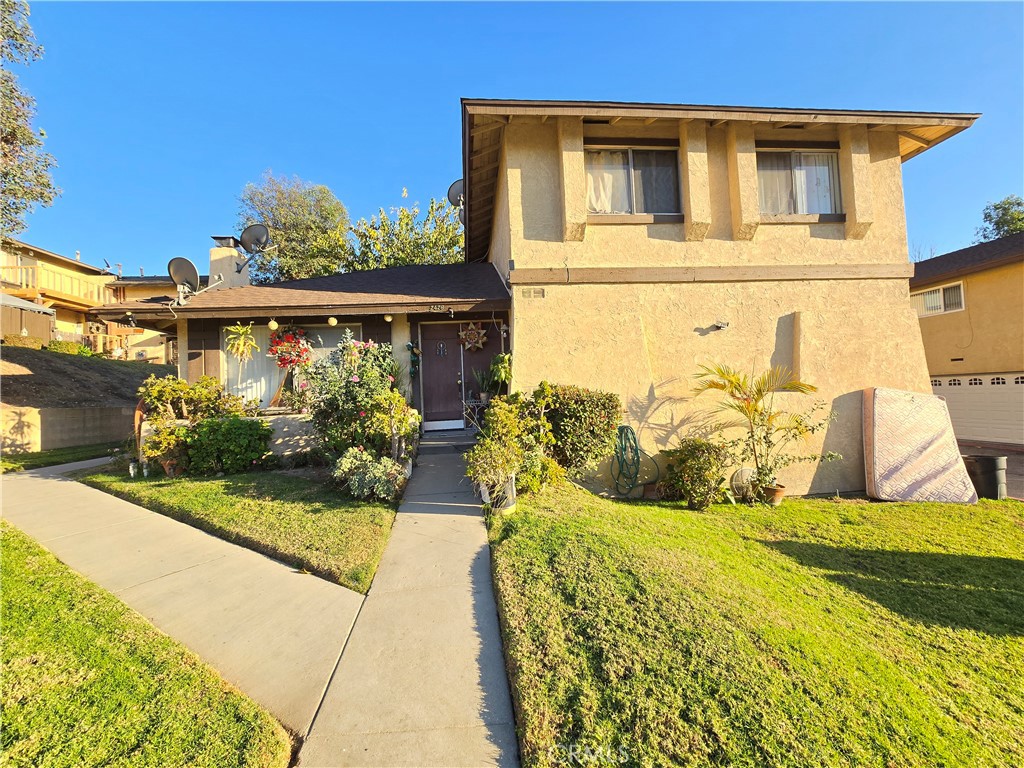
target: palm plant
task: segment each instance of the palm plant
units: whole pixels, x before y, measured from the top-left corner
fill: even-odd
[[[227,351],[239,361],[238,376],[238,385],[241,389],[242,375],[246,363],[251,361],[254,352],[259,351],[259,347],[253,336],[253,321],[246,325],[240,323],[226,328],[227,333],[226,346]]]
[[[764,489],[777,486],[777,471],[797,462],[831,460],[840,457],[835,453],[796,455],[789,452],[792,445],[825,428],[835,416],[830,411],[823,419],[816,416],[825,406],[821,401],[804,413],[792,413],[775,409],[775,395],[779,393],[810,394],[818,390],[815,386],[801,381],[786,367],[776,366],[755,376],[744,373],[725,364],[701,365],[696,377],[700,384],[693,390],[695,395],[714,390],[722,392],[726,397],[716,410],[739,417],[718,425],[721,429],[744,428],[747,434],[732,443],[741,460],[753,460],[755,470],[751,483],[755,497],[763,497]]]

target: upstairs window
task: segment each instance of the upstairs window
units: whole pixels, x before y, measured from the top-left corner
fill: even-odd
[[[964,306],[963,283],[957,283],[911,294],[911,301],[919,317],[927,316],[963,310]]]
[[[758,150],[756,156],[760,209],[763,214],[774,215],[838,214],[842,212],[838,168],[838,152],[780,150],[775,152]]]
[[[677,150],[637,148],[610,148],[606,149],[589,149],[585,152],[588,212],[592,214],[681,214],[679,176]]]

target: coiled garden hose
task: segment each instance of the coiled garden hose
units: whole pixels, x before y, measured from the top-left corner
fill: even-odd
[[[643,458],[645,455],[654,467],[654,479],[647,482],[657,482],[660,476],[660,470],[656,461],[648,454],[641,449],[635,431],[629,425],[620,425],[617,431],[616,444],[611,464],[611,472],[617,493],[628,496],[640,483],[639,479]]]

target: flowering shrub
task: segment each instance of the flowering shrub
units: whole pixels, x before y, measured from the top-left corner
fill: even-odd
[[[312,360],[312,348],[308,340],[306,331],[298,327],[289,326],[277,330],[271,333],[268,350],[268,354],[275,357],[278,367],[289,370],[298,367],[309,365]]]
[[[358,498],[373,498],[389,501],[396,499],[404,487],[406,479],[402,466],[388,457],[378,457],[360,447],[348,448],[337,463],[333,473],[334,478],[345,486],[352,495]]]
[[[336,351],[326,358],[311,365],[305,372],[312,398],[310,410],[314,427],[325,446],[339,455],[354,447],[361,446],[375,456],[389,455],[393,460],[403,460],[408,438],[415,434],[419,424],[419,415],[404,402],[404,398],[397,391],[391,345],[357,341],[348,332]]]

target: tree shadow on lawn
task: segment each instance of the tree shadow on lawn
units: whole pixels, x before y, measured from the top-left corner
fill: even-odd
[[[828,571],[824,577],[910,619],[933,625],[972,630],[998,636],[1024,636],[1024,561],[1010,558],[954,554],[842,548],[816,543],[785,540],[760,542],[808,567]]]

